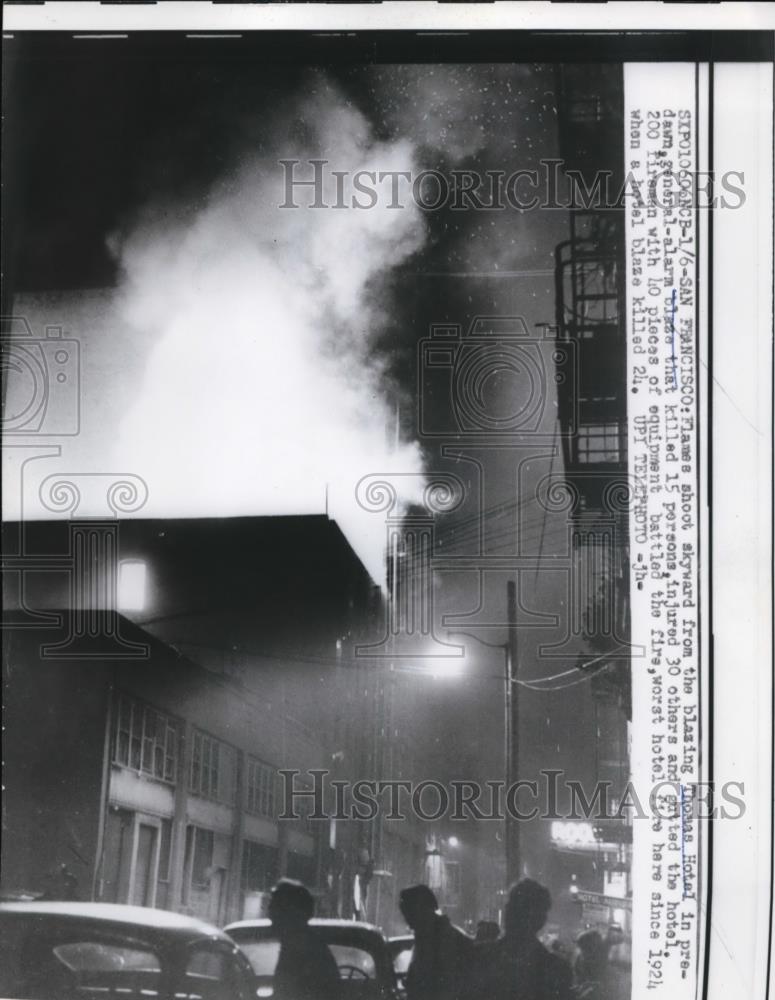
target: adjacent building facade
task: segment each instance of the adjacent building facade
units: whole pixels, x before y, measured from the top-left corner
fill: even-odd
[[[299,818],[283,819],[288,781],[297,793],[312,790],[311,770],[330,770],[337,758],[337,656],[344,643],[366,635],[380,604],[372,581],[335,524],[323,516],[176,522],[45,522],[6,526],[7,616],[4,662],[6,790],[3,820],[2,891],[135,903],[196,914],[217,923],[260,912],[271,884],[282,874],[301,879],[315,891],[321,913],[346,910],[341,882],[357,869],[358,858],[342,854],[330,822],[310,819],[314,797],[296,793],[292,805]],[[128,579],[145,575],[145,599],[129,594],[132,612],[100,607],[96,595],[108,593],[107,578],[129,567]],[[120,582],[113,592],[120,605],[127,597]],[[339,839],[354,849],[358,835]]]
[[[574,345],[575,376],[558,384],[558,411],[564,463],[564,480],[570,492],[569,524],[574,574],[570,629],[582,642],[578,665],[589,673],[594,706],[593,725],[576,735],[594,755],[592,778],[608,788],[609,811],[617,811],[629,781],[631,699],[630,672],[628,500],[627,449],[627,351],[624,224],[624,206],[613,204],[624,183],[622,66],[565,66],[558,71],[558,113],[560,148],[566,174],[575,187],[576,203],[570,212],[569,237],[556,248],[556,328],[558,340]],[[615,923],[627,934],[631,921],[631,825],[627,818],[599,822],[583,819],[551,824],[552,876],[567,920],[576,912],[579,925],[604,927]],[[598,185],[597,197],[584,197]]]
[[[307,821],[278,823],[278,780],[268,731],[263,732],[258,693],[246,685],[227,683],[121,617],[122,635],[147,647],[148,657],[131,664],[122,661],[64,662],[40,657],[41,646],[56,636],[49,630],[13,631],[6,645],[6,785],[2,865],[3,891],[59,896],[65,893],[75,898],[138,904],[189,913],[219,924],[260,909],[261,895],[281,873],[302,877],[317,885],[319,839]]]

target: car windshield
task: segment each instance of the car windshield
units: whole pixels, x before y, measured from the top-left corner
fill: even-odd
[[[362,947],[337,944],[330,944],[329,947],[340,970],[340,974],[345,978],[350,978],[352,970],[357,970],[365,977],[372,979],[376,977],[376,965],[373,955]]]
[[[176,1000],[237,1000],[240,988],[240,981],[231,956],[217,945],[205,944],[194,948],[189,955],[187,962],[183,981],[175,984],[176,989],[175,996]],[[243,985],[247,987],[249,975]],[[247,988],[244,995],[248,995]]]
[[[403,948],[395,953],[394,958],[394,964],[395,972],[400,975],[406,974],[408,970],[413,954],[413,942],[410,942]]]
[[[238,939],[239,946],[248,959],[256,976],[266,977],[273,976],[279,956],[279,944],[278,940],[243,941]]]
[[[327,943],[339,969],[341,977],[346,979],[356,977],[374,979],[377,974],[375,958],[368,950],[355,944]],[[249,961],[256,976],[269,977],[273,976],[278,961],[280,945],[276,939],[266,939],[258,941],[247,941],[239,940],[239,945]]]

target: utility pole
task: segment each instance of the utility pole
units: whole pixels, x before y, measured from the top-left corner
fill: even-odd
[[[517,600],[516,581],[508,580],[507,585],[507,610],[508,632],[505,661],[505,743],[506,777],[506,802],[509,801],[508,790],[519,778],[518,711],[518,686],[516,682],[518,673],[517,620]],[[508,816],[508,808],[506,812],[505,825],[506,879],[508,885],[518,879],[521,873],[520,854],[520,836],[519,821],[514,817]],[[516,796],[512,801],[516,808]]]
[[[519,779],[518,707],[517,589],[516,581],[508,580],[507,585],[507,640],[503,643],[491,643],[467,632],[448,632],[449,636],[465,636],[484,646],[501,651],[504,657],[503,679],[504,685],[504,778],[505,782],[504,809],[504,853],[506,881],[508,885],[518,880],[521,874],[520,843],[520,831],[518,818],[510,816],[508,810],[509,800],[508,791]],[[516,806],[516,800],[513,796],[512,806]]]

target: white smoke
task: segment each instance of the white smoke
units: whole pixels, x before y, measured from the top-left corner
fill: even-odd
[[[529,85],[536,74],[536,68],[524,64],[409,64],[369,67],[367,77],[376,94],[381,113],[381,124],[391,134],[405,136],[424,152],[427,166],[436,166],[440,157],[457,165],[486,148],[494,165],[507,170],[517,155],[524,155],[522,136],[525,116],[536,103],[534,87]],[[552,67],[546,67],[543,74],[552,74]]]
[[[144,516],[197,516],[323,512],[327,491],[329,508],[376,579],[382,579],[384,531],[379,515],[362,513],[355,501],[355,486],[363,475],[392,471],[421,473],[419,447],[390,443],[391,406],[384,397],[384,371],[375,347],[382,308],[378,294],[381,276],[420,248],[425,238],[424,219],[411,203],[403,210],[389,210],[382,199],[372,210],[282,209],[285,177],[276,157],[264,156],[246,158],[213,188],[197,210],[157,208],[116,246],[124,274],[119,302],[122,319],[144,339],[151,332],[153,341],[140,391],[121,425],[114,463],[144,476],[150,490]],[[322,79],[298,110],[306,141],[289,152],[299,160],[335,152],[336,164],[349,171],[413,169],[413,147],[406,141],[377,143],[367,120]],[[326,191],[326,204],[335,203],[335,191]]]

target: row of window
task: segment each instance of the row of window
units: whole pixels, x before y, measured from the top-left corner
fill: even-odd
[[[183,904],[191,904],[196,893],[206,892],[212,894],[215,890],[220,894],[225,887],[226,867],[219,867],[216,848],[218,839],[228,839],[227,835],[217,833],[203,827],[188,825],[186,831],[183,895]],[[241,861],[241,888],[242,892],[269,891],[279,878],[279,854],[277,848],[245,838],[242,842]],[[315,884],[315,858],[298,855],[289,850],[287,858],[288,876],[305,880],[309,884]],[[221,845],[221,860],[226,855]]]
[[[177,720],[133,699],[120,695],[117,706],[114,741],[114,762],[168,782],[174,782],[177,770],[178,748],[180,729]]]
[[[184,727],[181,721],[126,695],[118,695],[113,736],[113,763],[174,785],[178,776],[180,742]],[[198,729],[193,729],[188,786],[190,793],[233,806],[237,798],[237,774],[238,752],[234,747]],[[276,769],[250,754],[246,756],[246,788],[245,807],[248,812],[271,819],[276,815],[278,795]]]

